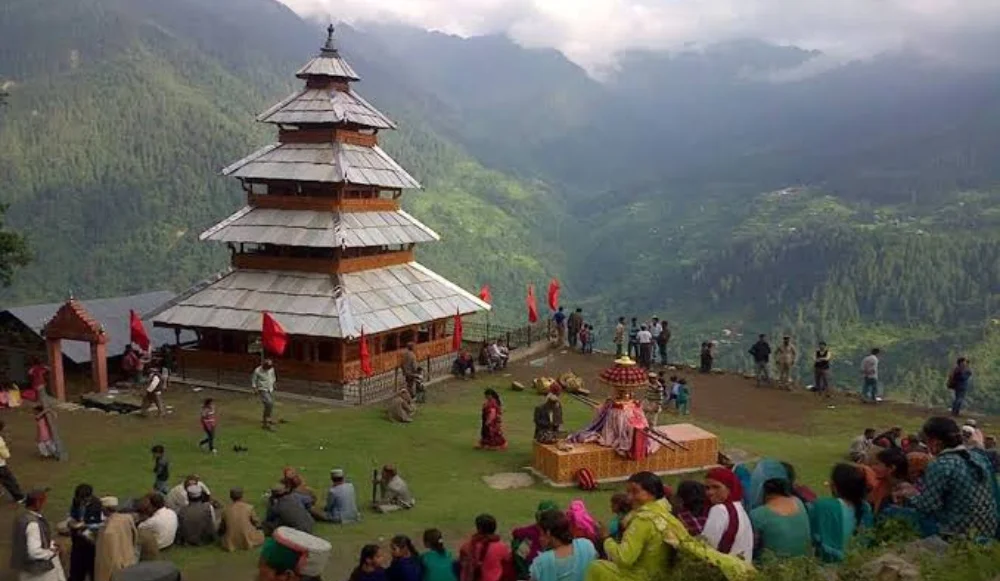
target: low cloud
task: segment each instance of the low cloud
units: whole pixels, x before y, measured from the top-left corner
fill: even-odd
[[[465,36],[503,32],[524,46],[556,48],[581,65],[594,70],[614,65],[616,54],[631,49],[668,49],[750,38],[821,51],[829,58],[842,61],[863,58],[888,51],[913,50],[932,57],[958,62],[993,59],[1000,45],[1000,0],[839,0],[833,3],[808,0],[280,0],[301,14],[351,22],[377,21],[402,23]]]

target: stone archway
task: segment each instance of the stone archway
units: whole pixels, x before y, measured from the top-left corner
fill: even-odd
[[[61,401],[65,401],[65,382],[61,344],[62,340],[84,341],[90,343],[92,376],[95,391],[104,392],[108,391],[107,366],[107,335],[102,327],[84,308],[77,300],[70,298],[59,309],[50,321],[44,326],[43,333],[47,346],[48,361],[51,375],[50,390],[52,395]]]

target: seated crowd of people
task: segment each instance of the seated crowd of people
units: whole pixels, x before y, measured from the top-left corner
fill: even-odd
[[[422,554],[404,534],[392,537],[387,552],[375,544],[364,547],[350,581],[641,581],[668,578],[671,569],[694,563],[713,568],[729,580],[745,579],[767,558],[814,557],[825,563],[842,562],[852,545],[864,545],[880,522],[899,521],[923,537],[983,543],[994,541],[1000,533],[1000,496],[994,450],[975,425],[959,427],[951,418],[935,417],[926,421],[919,436],[904,437],[898,428],[879,435],[872,429],[851,445],[851,461],[836,464],[829,475],[830,493],[822,496],[797,482],[793,466],[768,458],[753,465],[728,465],[709,470],[701,480],[683,480],[673,492],[657,475],[643,471],[630,477],[624,490],[610,497],[613,516],[607,524],[596,521],[582,500],[574,500],[564,509],[549,500],[538,505],[533,523],[513,528],[508,538],[500,537],[497,519],[485,513],[474,518],[475,528],[453,556],[436,528],[424,531]],[[192,474],[164,494],[153,492],[135,501],[119,504],[115,498],[97,498],[89,485],[78,486],[67,520],[56,528],[72,538],[69,578],[110,581],[112,574],[141,560],[154,559],[174,545],[200,546],[217,544],[229,552],[261,547],[261,564],[292,581],[311,578],[295,568],[308,561],[293,554],[308,542],[316,521],[348,524],[362,519],[354,486],[341,469],[332,469],[325,503],[320,506],[317,495],[294,469],[286,468],[279,483],[272,489],[265,518],[260,520],[240,489],[232,489],[227,507],[215,501],[207,484]],[[394,466],[385,465],[376,479],[378,498],[371,508],[382,513],[415,508],[414,496]],[[39,502],[29,495],[28,510],[40,512]],[[288,541],[291,533],[305,536]]]
[[[797,482],[794,466],[769,458],[750,465],[724,466],[708,471],[703,480],[682,480],[674,493],[653,473],[641,472],[629,478],[625,491],[611,496],[612,519],[605,526],[591,516],[581,499],[562,509],[550,501],[539,504],[533,524],[513,529],[509,540],[500,538],[496,518],[485,514],[475,518],[475,529],[453,558],[436,528],[424,533],[425,554],[418,554],[407,536],[395,536],[386,555],[375,545],[366,545],[350,581],[503,581],[521,579],[536,581],[591,581],[668,579],[670,569],[692,560],[715,569],[729,580],[744,579],[766,558],[814,557],[827,564],[843,561],[852,545],[864,546],[880,523],[899,520],[922,537],[935,536],[945,541],[993,542],[999,535],[1000,490],[987,441],[974,425],[959,427],[952,419],[940,417],[927,420],[920,436],[902,437],[902,430],[894,429],[879,435],[873,430],[866,431],[867,446],[861,456],[852,444],[851,461],[836,464],[829,475],[829,495],[819,495]]]
[[[114,573],[142,562],[161,560],[173,546],[201,546],[216,545],[229,552],[250,550],[259,547],[280,529],[312,533],[315,521],[345,524],[361,521],[355,488],[342,469],[332,469],[325,503],[320,505],[316,494],[293,468],[285,468],[280,481],[271,489],[265,518],[259,518],[253,506],[245,500],[242,488],[234,488],[229,491],[230,502],[225,506],[213,498],[210,487],[193,473],[163,494],[155,490],[139,498],[122,501],[115,497],[97,497],[89,484],[77,485],[67,518],[56,525],[55,530],[69,545],[67,578],[73,580],[111,581]],[[385,465],[376,486],[382,491],[372,510],[383,512],[412,508],[416,502],[407,484],[392,465]],[[43,493],[28,494],[25,504],[29,511],[40,512],[47,496]]]

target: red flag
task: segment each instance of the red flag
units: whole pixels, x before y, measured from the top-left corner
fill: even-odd
[[[480,290],[478,295],[481,300],[489,304],[492,304],[492,299],[489,285],[483,285]]]
[[[463,330],[461,314],[456,309],[456,314],[454,317],[454,330],[452,340],[452,351],[460,351],[462,346]]]
[[[144,327],[142,320],[134,310],[130,310],[130,341],[140,347],[143,351],[147,351],[150,346],[150,339]]]
[[[526,301],[528,312],[528,319],[530,323],[536,323],[538,320],[538,315],[535,294],[533,285],[529,284],[528,287]]]
[[[360,352],[361,372],[366,377],[370,377],[373,373],[372,363],[367,340],[362,326],[361,330],[360,343]]]
[[[558,302],[560,290],[560,285],[558,279],[552,278],[549,284],[547,296],[547,300],[550,310],[555,311],[558,309]]]
[[[271,314],[263,311],[262,332],[261,340],[264,351],[272,354],[281,355],[285,352],[288,340],[288,336],[285,330]]]

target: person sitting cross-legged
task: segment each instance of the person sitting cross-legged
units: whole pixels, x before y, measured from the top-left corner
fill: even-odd
[[[200,546],[214,544],[217,539],[217,530],[214,507],[209,503],[209,498],[198,485],[193,485],[188,488],[188,505],[182,508],[178,515],[179,524],[176,541],[180,544],[191,546]]]
[[[315,522],[313,517],[300,500],[293,495],[285,483],[280,483],[272,487],[269,506],[264,526],[264,534],[269,534],[278,528],[284,526],[296,529],[304,532],[311,533]]]
[[[409,509],[415,507],[415,500],[406,482],[398,473],[394,465],[385,465],[382,470],[380,479],[377,484],[381,491],[380,500],[372,507],[378,512],[384,513],[396,511],[402,509]]]
[[[230,490],[230,498],[232,502],[222,513],[222,521],[220,527],[221,542],[223,549],[229,552],[249,550],[261,545],[264,541],[264,536],[260,529],[261,523],[252,505],[244,501],[244,494],[242,489],[237,487]]]
[[[330,471],[331,485],[328,490],[327,501],[323,512],[325,521],[341,524],[353,523],[361,520],[357,505],[356,493],[354,484],[346,481],[344,471],[340,469],[334,469]]]

